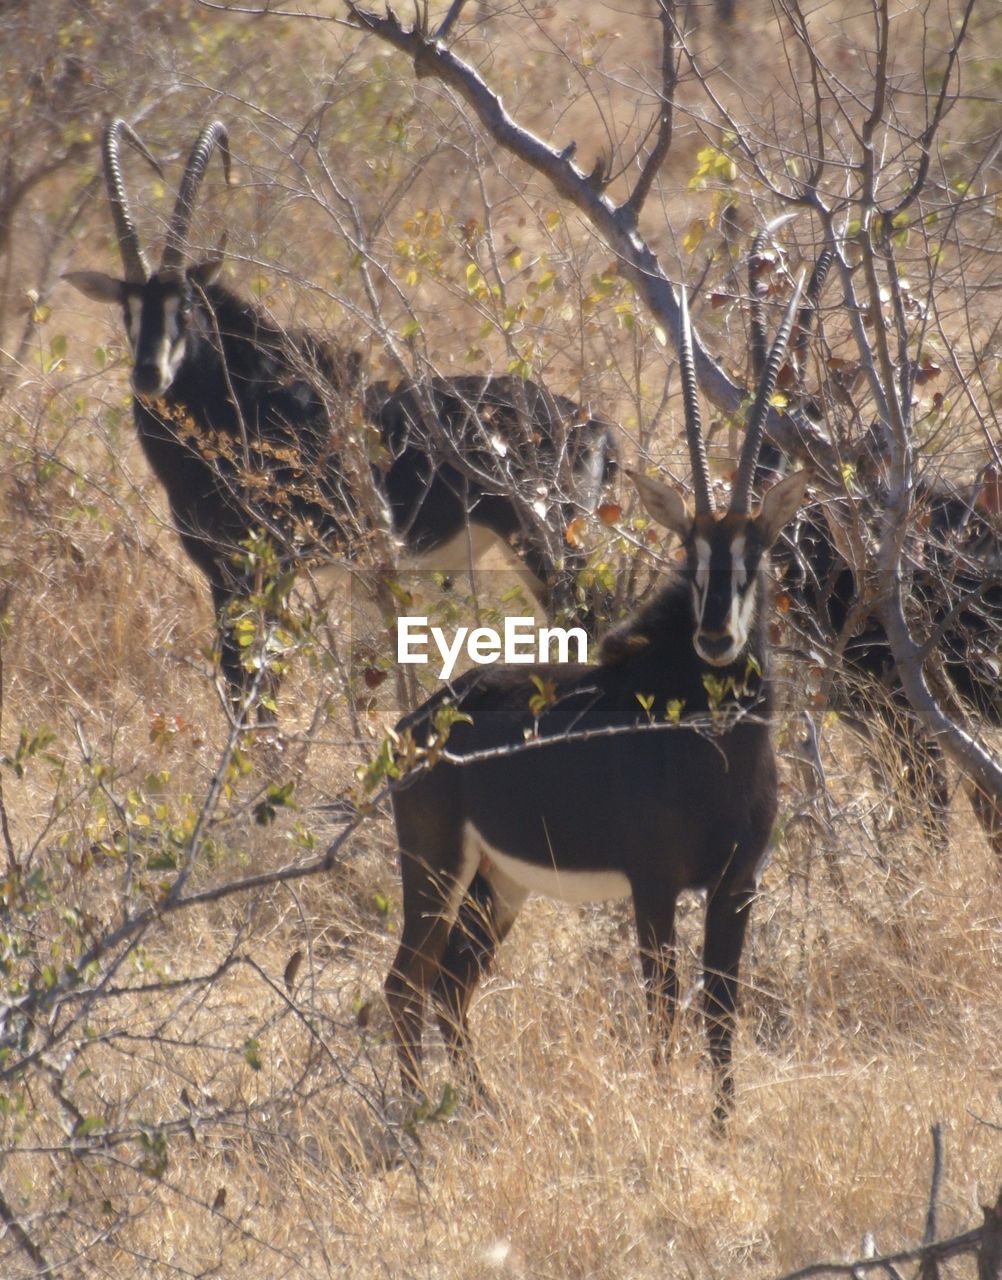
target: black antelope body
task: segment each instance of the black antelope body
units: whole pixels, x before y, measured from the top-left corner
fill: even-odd
[[[149,272],[124,189],[120,156],[122,137],[158,167],[135,133],[121,120],[111,121],[103,137],[104,175],[126,278],[122,280],[94,271],[69,272],[65,278],[91,299],[121,304],[133,360],[134,417],[144,453],[167,494],[171,514],[185,551],[208,579],[220,625],[220,666],[228,687],[238,701],[251,681],[228,619],[230,605],[253,592],[254,582],[241,565],[241,547],[260,528],[294,561],[304,549],[345,546],[357,526],[359,502],[337,463],[341,424],[333,418],[359,395],[357,357],[340,355],[308,334],[280,329],[258,309],[218,282],[222,251],[185,266],[185,244],[200,186],[213,152],[219,149],[228,181],[230,165],[227,130],[217,121],[200,132],[184,169],[159,268]],[[615,446],[608,424],[592,419],[572,401],[514,377],[465,376],[397,388],[375,383],[364,391],[364,415],[380,430],[386,465],[373,465],[373,478],[394,534],[411,550],[427,554],[459,536],[470,521],[515,544],[555,605],[572,603],[577,563],[562,534],[581,509],[594,506],[615,465]]]
[[[739,962],[752,900],[768,847],[777,801],[777,774],[771,741],[765,567],[769,549],[801,500],[807,476],[790,475],[767,493],[758,514],[749,514],[750,492],[767,406],[792,323],[794,298],[757,391],[729,510],[715,516],[697,403],[688,317],[683,297],[679,338],[689,449],[694,473],[695,516],[672,488],[640,475],[633,476],[649,512],[683,541],[685,564],[655,599],[605,638],[598,664],[493,667],[469,672],[398,724],[398,733],[432,749],[448,703],[458,710],[443,749],[403,778],[392,797],[402,868],[404,920],[400,946],[385,985],[406,1093],[420,1090],[423,1007],[431,994],[452,1060],[481,1089],[468,1044],[467,1011],[474,988],[530,891],[573,901],[632,895],[649,1007],[657,1031],[668,1032],[677,993],[673,951],[676,899],[686,889],[706,889],[705,1013],[717,1088],[716,1117],[724,1118],[732,1100],[731,1052]]]

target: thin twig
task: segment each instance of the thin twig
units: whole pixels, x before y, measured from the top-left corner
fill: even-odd
[[[9,824],[3,789],[3,776],[0,770],[0,824],[7,857],[7,874],[10,875],[16,872],[19,868]],[[2,737],[4,700],[4,681],[3,648],[6,610],[9,597],[9,590],[6,583],[0,590],[0,741]]]
[[[943,1169],[943,1156],[942,1127],[939,1121],[931,1125],[931,1135],[933,1147],[933,1160],[928,1208],[923,1239],[924,1244],[929,1245],[935,1241],[937,1229],[938,1200]],[[939,1273],[938,1260],[934,1254],[929,1254],[922,1262],[919,1274],[921,1280],[938,1280]]]
[[[931,1126],[931,1134],[933,1146],[933,1165],[931,1178],[930,1195],[923,1242],[928,1245],[935,1241],[937,1230],[938,1199],[943,1169],[942,1125],[938,1121]]]
[[[976,1228],[944,1240],[920,1246],[916,1248],[849,1262],[817,1262],[785,1274],[776,1280],[806,1280],[810,1277],[827,1274],[851,1275],[855,1271],[885,1270],[889,1266],[899,1263],[921,1261],[932,1254],[939,1261],[974,1252],[978,1249],[982,1238],[982,1228]]]
[[[340,850],[389,791],[385,787],[371,799],[371,808],[357,813],[350,823],[321,856],[304,863],[289,865],[272,871],[249,876],[184,896],[171,896],[124,920],[116,928],[95,941],[77,961],[71,972],[47,991],[35,986],[25,996],[0,1007],[0,1028],[9,1029],[12,1019],[31,1017],[52,1009],[77,992],[77,977],[91,965],[112,953],[124,944],[130,949],[135,943],[135,939],[158,920],[172,913],[241,894],[256,892],[271,886],[326,873],[333,868]],[[40,1056],[42,1050],[36,1049],[12,1062],[0,1072],[0,1081],[17,1077]],[[117,956],[109,963],[116,968],[121,957]]]
[[[658,0],[662,40],[660,103],[655,144],[645,162],[633,191],[619,209],[635,224],[656,176],[669,152],[673,138],[674,102],[678,76],[677,42],[678,36],[675,0]]]

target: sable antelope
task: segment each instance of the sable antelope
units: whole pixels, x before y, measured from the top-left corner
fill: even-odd
[[[887,635],[880,620],[871,612],[860,613],[858,576],[839,550],[823,513],[808,510],[777,548],[776,561],[787,566],[783,585],[792,606],[787,616],[808,653],[826,655],[841,651],[841,668],[831,683],[830,699],[846,723],[864,737],[871,737],[875,722],[887,729],[900,765],[899,774],[909,803],[920,811],[927,836],[940,847],[946,842],[950,792],[942,748],[921,726],[906,697]],[[915,496],[916,524],[923,531],[914,548],[915,559],[909,593],[911,625],[937,656],[946,677],[941,696],[958,699],[978,718],[995,727],[1002,726],[1002,686],[999,681],[998,653],[1002,634],[1002,582],[997,531],[991,529],[990,512],[996,485],[990,480],[966,490],[920,485]],[[972,788],[969,797],[996,853],[1002,853],[1002,818],[979,790]],[[871,500],[879,504],[882,492],[876,487]]]
[[[401,859],[404,919],[399,949],[385,984],[405,1092],[412,1097],[420,1090],[423,1007],[430,992],[451,1057],[478,1091],[483,1088],[469,1048],[467,1013],[474,988],[531,890],[573,902],[632,895],[649,1008],[656,1030],[667,1033],[675,1005],[674,922],[677,896],[685,889],[706,889],[705,1013],[717,1088],[715,1118],[724,1119],[733,1098],[731,1054],[739,962],[751,904],[765,860],[777,803],[777,776],[772,744],[765,566],[769,549],[801,500],[807,475],[789,475],[766,494],[758,514],[749,514],[752,482],[768,404],[790,331],[799,293],[792,301],[757,389],[729,510],[716,516],[699,417],[688,314],[683,293],[678,340],[696,515],[675,490],[639,474],[632,477],[650,514],[683,541],[684,564],[651,602],[604,638],[599,664],[492,667],[469,672],[397,724],[404,750],[428,751],[424,762],[405,774],[391,796]],[[451,724],[444,745],[439,727]]]
[[[875,715],[891,735],[901,763],[901,778],[912,801],[924,812],[927,833],[938,844],[945,842],[949,792],[942,748],[920,726],[904,693],[886,632],[873,612],[859,614],[857,573],[845,558],[822,507],[810,505],[782,535],[773,554],[792,607],[787,616],[808,651],[825,655],[841,650],[843,672],[832,684],[832,701],[848,724],[864,736],[872,734]],[[998,656],[1002,633],[1002,551],[999,539],[1000,492],[998,475],[988,467],[980,480],[967,487],[917,481],[914,494],[915,526],[921,535],[915,542],[910,597],[914,625],[924,629],[950,683],[948,694],[957,695],[975,714],[995,727],[1002,727],[1002,694]],[[750,338],[753,371],[760,377],[765,366],[767,337],[762,304],[761,254],[774,222],[755,238],[749,260]],[[819,300],[834,254],[824,251],[813,268],[792,344],[796,381],[801,377]],[[874,515],[885,499],[879,431],[870,430],[855,459],[854,472],[867,491],[863,498]],[[971,789],[971,802],[996,852],[1002,853],[1002,816],[979,790]],[[774,479],[785,467],[786,457],[769,441],[760,454],[758,480]],[[806,400],[807,410],[819,417],[821,408]]]
[[[129,125],[117,118],[103,132],[103,166],[110,206],[125,272],[124,281],[96,271],[70,272],[63,278],[93,300],[121,304],[133,360],[134,417],[143,451],[167,494],[172,517],[185,551],[208,579],[220,627],[220,669],[236,702],[245,695],[251,680],[229,622],[230,605],[252,594],[254,583],[241,564],[241,547],[260,528],[272,537],[286,561],[352,540],[360,504],[338,465],[339,410],[347,414],[352,396],[360,396],[358,356],[339,353],[305,333],[278,328],[257,308],[218,282],[223,250],[185,266],[185,245],[199,189],[214,151],[218,149],[229,182],[230,158],[227,130],[218,120],[200,132],[184,169],[158,270],[148,269],[126,195],[119,152],[123,137],[159,172],[159,166]],[[562,534],[580,510],[594,505],[616,466],[610,425],[590,417],[574,402],[514,377],[467,376],[392,389],[381,382],[364,392],[364,413],[380,432],[388,462],[372,468],[392,532],[411,550],[428,554],[459,535],[470,521],[517,545],[553,603],[569,604],[579,563]]]

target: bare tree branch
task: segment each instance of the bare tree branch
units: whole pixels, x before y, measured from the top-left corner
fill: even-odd
[[[940,90],[931,119],[919,142],[921,157],[914,179],[910,187],[895,205],[882,211],[882,216],[890,223],[915,201],[925,186],[932,153],[932,143],[951,101],[950,92],[961,46],[965,39],[976,0],[967,0],[958,32],[948,54]]]
[[[933,1257],[940,1261],[976,1252],[982,1241],[983,1229],[979,1227],[943,1240],[911,1249],[848,1262],[817,1262],[785,1274],[776,1280],[808,1280],[812,1277],[829,1274],[844,1275],[875,1270],[882,1270],[899,1263],[921,1261]]]
[[[37,1017],[76,993],[78,976],[92,965],[104,962],[106,978],[120,965],[123,955],[117,950],[124,945],[128,950],[151,925],[173,913],[238,895],[253,893],[269,887],[329,872],[335,864],[339,852],[368,816],[370,808],[355,814],[346,827],[321,856],[266,872],[233,880],[184,896],[171,892],[159,903],[136,912],[99,938],[79,957],[69,973],[50,987],[33,987],[27,994],[0,1007],[0,1042],[10,1034],[12,1020]],[[38,1059],[43,1050],[35,1049],[0,1069],[0,1080],[14,1079],[31,1063]],[[370,801],[374,808],[387,793],[385,788]]]
[[[678,40],[677,13],[675,0],[659,0],[659,15],[662,45],[660,98],[656,139],[631,195],[621,206],[621,211],[636,225],[643,205],[671,146],[674,129],[674,102],[678,79],[678,56],[676,47]]]
[[[405,29],[391,10],[383,16],[347,0],[346,6],[354,22],[412,59],[417,77],[433,77],[454,91],[470,106],[492,139],[548,179],[558,194],[578,208],[617,255],[622,273],[634,284],[653,316],[672,334],[678,329],[678,303],[672,286],[653,251],[635,227],[635,210],[615,205],[573,161],[573,144],[558,152],[510,117],[501,100],[474,69],[441,44],[426,38],[418,28]],[[766,428],[779,445],[792,454],[807,455],[823,466],[834,466],[834,458],[825,438],[801,412],[782,414],[772,410]],[[724,413],[736,416],[745,397],[745,389],[730,379],[694,333],[694,355],[698,381],[706,397]]]

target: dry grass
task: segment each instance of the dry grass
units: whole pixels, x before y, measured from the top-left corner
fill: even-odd
[[[743,1270],[767,1277],[819,1257],[852,1254],[865,1228],[887,1249],[911,1245],[920,1233],[928,1190],[931,1123],[942,1124],[948,1154],[940,1221],[944,1234],[967,1227],[998,1179],[998,1135],[983,1120],[998,1115],[998,898],[982,848],[961,841],[902,924],[892,894],[871,883],[867,922],[835,898],[818,867],[801,893],[788,888],[796,867],[777,866],[758,912],[738,1052],[739,1109],[726,1139],[708,1132],[709,1082],[696,1018],[684,1017],[670,1074],[661,1078],[651,1068],[630,944],[601,917],[586,921],[542,901],[528,910],[477,1004],[473,1024],[482,1065],[500,1100],[497,1118],[458,1116],[421,1127],[417,1146],[384,1120],[383,1089],[394,1084],[381,1018],[361,1037],[353,1010],[375,992],[394,942],[366,904],[393,879],[385,847],[357,855],[347,873],[298,894],[189,916],[151,941],[145,964],[170,973],[204,972],[234,951],[247,959],[198,996],[136,998],[104,1010],[92,1029],[109,1040],[81,1055],[91,1074],[72,1088],[81,1109],[104,1116],[109,1131],[173,1120],[165,1166],[155,1179],[136,1173],[144,1154],[133,1139],[111,1155],[63,1162],[47,1175],[42,1153],[8,1158],[3,1183],[41,1210],[63,1199],[83,1227],[116,1226],[91,1275],[132,1266],[143,1275],[216,1267],[224,1273],[461,1276],[484,1274],[639,1277],[681,1265],[696,1276]],[[289,1006],[280,981],[288,953],[310,947]],[[37,1117],[21,1148],[64,1144],[60,1132]],[[261,1070],[250,1070],[242,1048],[250,1038],[258,1042]]]
[[[0,1192],[42,1254],[66,1276],[547,1277],[773,1276],[817,1258],[856,1256],[865,1230],[887,1251],[920,1240],[928,1194],[932,1123],[942,1125],[946,1155],[939,1234],[968,1228],[1001,1179],[1002,875],[958,795],[947,850],[928,849],[918,821],[891,833],[885,811],[895,783],[874,784],[857,741],[834,728],[824,748],[834,815],[827,835],[803,819],[816,811],[787,764],[780,840],[751,929],[737,1047],[738,1110],[724,1138],[710,1133],[710,1084],[695,992],[701,919],[696,901],[682,913],[683,1010],[669,1071],[653,1070],[629,922],[618,907],[579,913],[542,900],[530,903],[478,998],[471,1021],[481,1066],[499,1101],[496,1117],[457,1112],[404,1126],[379,988],[395,947],[400,905],[390,829],[381,815],[367,821],[330,874],[216,901],[153,923],[95,1001],[80,1007],[52,1052],[15,1081],[0,1110]],[[4,474],[0,566],[10,591],[3,645],[2,752],[13,754],[21,731],[51,730],[55,741],[17,777],[5,767],[3,798],[15,850],[49,885],[26,918],[0,917],[0,932],[22,930],[11,975],[61,961],[81,941],[62,917],[72,907],[85,940],[139,901],[155,900],[162,871],[147,867],[127,886],[124,859],[101,851],[124,820],[143,864],[142,814],[182,827],[200,813],[224,752],[227,729],[211,674],[212,619],[202,586],[178,550],[159,494],[132,439],[123,369],[93,377],[96,346],[122,347],[117,323],[61,289],[0,409]],[[496,328],[478,338],[491,309],[468,294],[457,237],[442,231],[412,288],[400,251],[421,208],[491,220],[496,247],[557,270],[553,300],[522,329],[553,389],[585,397],[670,459],[677,443],[659,406],[667,356],[642,317],[623,325],[621,281],[595,294],[608,257],[570,220],[553,223],[554,198],[502,160],[479,183],[471,174],[472,138],[435,143],[454,123],[442,96],[419,86],[420,113],[382,51],[289,21],[284,43],[248,20],[239,46],[221,18],[196,12],[190,119],[152,124],[156,140],[186,146],[204,107],[230,118],[245,185],[225,197],[242,285],[260,278],[274,308],[358,341],[381,369],[381,332],[420,314],[426,353],[440,368],[506,367],[511,341]],[[387,688],[351,724],[342,693],[344,633],[337,615],[296,654],[282,694],[283,737],[244,742],[192,882],[198,889],[307,858],[339,829],[326,805],[350,787],[392,712]],[[604,108],[610,127],[640,128],[635,96],[656,67],[645,14],[615,13],[615,26],[581,5],[548,6],[528,41],[486,68],[509,78],[527,123],[582,137]],[[346,212],[272,120],[299,121],[324,93],[332,104],[322,146],[372,229],[379,312],[363,297],[345,239]],[[686,124],[662,196],[674,219],[651,233],[665,251],[699,201],[684,188],[701,135]],[[113,264],[100,200],[72,241],[74,266]],[[260,827],[254,809],[268,784],[292,781],[297,808]],[[0,1271],[13,1278],[37,1273],[26,1252],[0,1224]],[[748,14],[751,74],[770,65],[774,27]],[[739,367],[740,324],[707,315],[712,333]],[[433,1083],[447,1083],[443,1051],[429,1029]],[[55,334],[69,335],[67,356],[41,371]],[[140,216],[151,221],[171,197],[152,190]],[[559,85],[551,81],[554,49],[572,49]],[[319,182],[319,199],[303,199],[305,171]],[[147,97],[167,82],[152,66]]]

